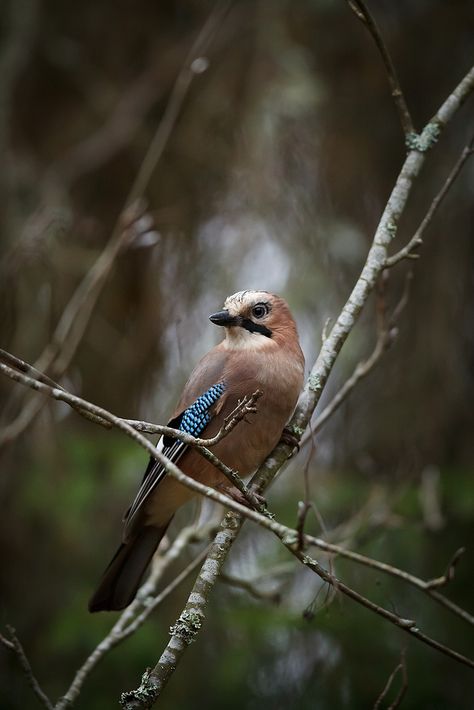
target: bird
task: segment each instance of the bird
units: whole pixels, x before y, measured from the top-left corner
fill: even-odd
[[[244,477],[256,470],[280,440],[284,429],[295,408],[304,379],[304,360],[295,323],[285,299],[264,290],[243,290],[225,299],[223,309],[209,316],[210,322],[224,329],[224,339],[214,347],[197,363],[185,385],[168,426],[200,438],[212,438],[221,428],[224,421],[243,398],[258,389],[261,393],[255,412],[247,415],[223,438],[213,446],[212,451],[221,461]],[[145,472],[143,480],[135,498],[125,515],[121,545],[112,559],[89,603],[89,612],[122,610],[132,602],[147,568],[176,511],[196,494],[165,472],[164,467],[152,457]],[[165,436],[158,442],[163,454],[189,476],[202,483],[238,499],[240,494],[219,469],[202,457],[196,449],[175,438]]]

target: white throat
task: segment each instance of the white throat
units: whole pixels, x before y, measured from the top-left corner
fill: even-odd
[[[270,338],[260,333],[256,332],[253,333],[241,327],[233,327],[231,328],[226,328],[226,337],[222,344],[225,349],[232,350],[251,350],[272,349],[276,346],[275,342]]]

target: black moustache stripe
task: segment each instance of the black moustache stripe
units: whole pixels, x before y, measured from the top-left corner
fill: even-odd
[[[242,318],[240,325],[247,330],[252,333],[258,333],[270,338],[272,337],[272,331],[263,325],[256,323],[250,319],[246,318]]]

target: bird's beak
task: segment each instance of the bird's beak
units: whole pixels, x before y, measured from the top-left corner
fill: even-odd
[[[229,327],[238,325],[239,321],[238,317],[231,316],[228,310],[223,310],[213,314],[209,316],[210,321],[214,324],[221,326],[225,326]]]

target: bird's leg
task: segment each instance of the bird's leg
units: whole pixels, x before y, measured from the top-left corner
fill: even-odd
[[[291,430],[289,427],[285,427],[282,432],[280,440],[283,443],[293,447],[299,452],[300,446],[300,441]]]

